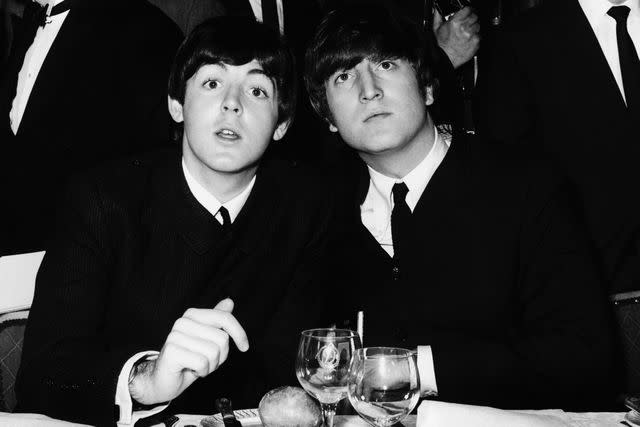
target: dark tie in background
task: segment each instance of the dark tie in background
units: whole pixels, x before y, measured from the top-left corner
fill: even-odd
[[[263,23],[278,31],[279,33],[279,24],[278,17],[276,0],[262,0],[261,4],[262,10]]]
[[[412,214],[410,209],[406,202],[406,197],[408,189],[405,183],[398,183],[393,186],[392,191],[394,203],[391,218],[392,236],[394,251],[394,258],[402,269],[402,259],[406,256],[408,248],[408,238],[411,232],[411,218]]]
[[[630,12],[630,8],[626,6],[616,6],[610,8],[607,13],[616,20],[616,29],[618,49],[622,78],[626,101],[628,109],[638,109],[640,101],[640,61],[635,47],[627,29],[627,20]]]
[[[221,206],[218,211],[223,219],[222,228],[225,232],[229,231],[231,226],[231,222],[230,215],[227,209],[223,206]]]

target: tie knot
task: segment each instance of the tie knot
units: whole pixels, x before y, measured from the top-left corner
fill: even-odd
[[[630,12],[630,8],[627,6],[614,6],[608,10],[607,14],[615,19],[617,23],[626,23],[628,16]]]
[[[406,201],[405,200],[405,198],[408,192],[408,188],[404,182],[395,183],[392,189],[393,198],[395,204]]]

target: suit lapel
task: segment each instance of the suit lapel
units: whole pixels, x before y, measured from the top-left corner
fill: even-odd
[[[61,105],[61,100],[68,97],[59,95],[70,89],[60,84],[62,75],[71,73],[74,68],[68,65],[75,63],[72,55],[83,55],[78,45],[78,40],[82,39],[83,35],[78,33],[77,26],[83,23],[78,21],[78,15],[77,10],[71,9],[68,14],[47,54],[39,72],[26,105],[18,133],[19,136],[27,129],[36,129],[40,127],[33,121],[39,120],[42,124],[42,119],[57,109],[62,109],[69,111],[66,105]],[[83,72],[91,73],[91,69],[87,69]]]
[[[169,232],[174,229],[197,255],[203,255],[210,251],[221,235],[221,227],[217,220],[195,199],[188,187],[181,165],[181,155],[176,155],[171,164],[164,168],[157,169],[153,178],[154,184],[154,195],[150,200],[158,200],[158,205],[147,210],[152,213],[159,212],[165,213],[158,218],[152,219],[156,221],[160,220],[162,224],[156,225],[150,224],[161,230],[165,229]]]
[[[564,13],[557,14],[564,19],[555,22],[555,25],[563,26],[562,33],[566,34],[566,43],[558,40],[552,41],[570,47],[570,53],[566,57],[571,63],[567,63],[568,69],[574,69],[574,78],[582,82],[580,87],[593,93],[592,99],[597,99],[600,105],[608,105],[627,110],[614,76],[592,28],[577,0],[572,0],[565,2],[559,2],[565,9]]]
[[[278,168],[274,161],[268,158],[263,158],[262,162],[258,169],[256,181],[247,201],[234,222],[237,240],[240,248],[244,253],[249,254],[263,245],[265,241],[269,240],[268,236],[277,231],[273,230],[276,225],[273,218],[279,201],[279,191],[281,187],[278,176]],[[286,205],[278,208],[286,210]]]

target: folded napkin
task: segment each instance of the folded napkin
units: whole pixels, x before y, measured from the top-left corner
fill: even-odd
[[[84,424],[78,424],[55,419],[39,414],[17,413],[12,413],[0,412],[0,426],[23,427],[89,427]]]
[[[468,405],[425,400],[418,407],[416,427],[458,427],[463,426],[486,427],[566,427],[570,426],[562,410],[540,411],[509,411],[488,407]]]

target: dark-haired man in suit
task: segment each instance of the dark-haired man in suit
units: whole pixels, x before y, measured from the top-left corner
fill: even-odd
[[[24,13],[21,28],[16,31],[8,67],[3,71],[0,82],[0,190],[3,200],[0,216],[0,255],[44,249],[51,226],[58,190],[73,172],[85,169],[121,155],[137,152],[166,143],[170,119],[165,108],[166,81],[173,56],[182,37],[178,29],[161,11],[142,0],[114,0],[99,2],[88,0],[52,0],[39,4],[31,1]]]
[[[528,144],[550,157],[557,168],[568,177],[576,194],[574,203],[583,216],[595,250],[598,269],[610,293],[637,290],[640,283],[640,199],[635,196],[640,178],[640,139],[637,128],[640,121],[640,6],[639,0],[561,0],[547,2],[523,15],[503,30],[492,49],[487,50],[487,60],[479,81],[482,95],[478,101],[479,128],[487,138],[507,144]]]
[[[598,280],[592,267],[582,229],[568,205],[566,187],[535,154],[524,150],[502,149],[437,131],[428,110],[433,101],[432,46],[415,25],[383,8],[345,8],[332,13],[319,28],[307,51],[305,79],[314,105],[325,122],[360,156],[339,182],[343,195],[344,230],[338,259],[346,260],[341,277],[346,316],[353,318],[357,310],[364,311],[364,345],[416,348],[422,390],[448,401],[512,408],[546,408],[585,409],[610,405],[614,394],[612,374],[613,361],[610,332]]]
[[[63,205],[57,232],[38,273],[17,386],[19,409],[55,417],[99,425],[132,425],[139,419],[167,408],[173,413],[212,413],[216,397],[231,397],[237,407],[254,407],[265,392],[280,385],[297,383],[293,369],[300,330],[324,324],[314,315],[322,310],[324,296],[332,295],[332,281],[322,281],[332,213],[328,186],[313,173],[268,154],[269,144],[284,137],[296,106],[294,59],[277,32],[251,19],[223,17],[206,21],[194,29],[179,49],[169,80],[169,112],[179,127],[181,149],[156,152],[110,165],[74,179]]]

